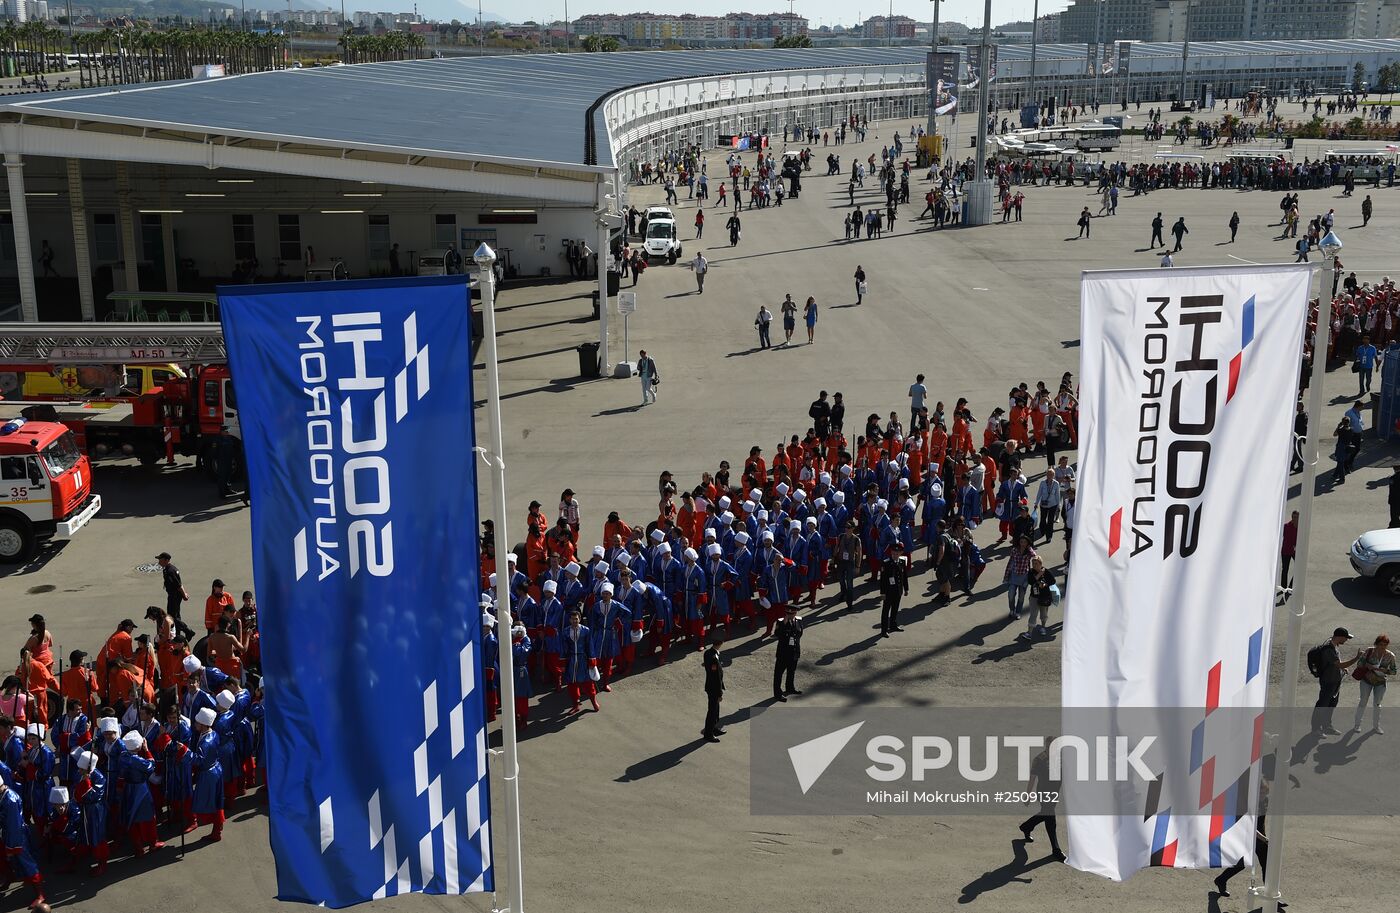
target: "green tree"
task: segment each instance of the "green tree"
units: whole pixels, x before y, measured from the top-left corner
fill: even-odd
[[[1297,128],[1293,135],[1298,138],[1315,139],[1320,139],[1325,137],[1327,126],[1322,117],[1318,116],[1314,116],[1308,123]]]
[[[1379,91],[1393,92],[1400,82],[1400,64],[1392,62],[1379,66],[1377,74],[1377,87]]]
[[[796,35],[779,38],[774,41],[774,48],[810,48],[813,46],[810,38],[806,35]]]
[[[602,52],[613,52],[619,50],[620,43],[616,37],[600,35],[587,35],[582,40],[581,45],[584,51],[589,53]]]
[[[1351,86],[1353,92],[1360,92],[1365,84],[1365,80],[1366,70],[1364,64],[1358,62],[1354,65]]]

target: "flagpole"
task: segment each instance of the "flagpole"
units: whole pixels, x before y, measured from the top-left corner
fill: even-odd
[[[1278,913],[1290,788],[1288,782],[1300,661],[1302,623],[1306,610],[1305,599],[1318,459],[1322,425],[1323,391],[1326,371],[1332,306],[1330,290],[1324,297],[1329,276],[1321,270],[1318,324],[1314,345],[1309,384],[1308,418],[1309,432],[1302,445],[1305,456],[1311,451],[1311,458],[1304,460],[1298,536],[1295,561],[1295,586],[1288,590],[1285,604],[1289,609],[1284,669],[1278,705],[1282,711],[1274,757],[1274,770],[1270,785],[1268,818],[1269,862],[1265,867],[1265,882],[1262,893],[1252,886],[1251,892],[1264,899],[1263,913]],[[1341,246],[1340,240],[1330,230],[1320,246],[1334,265]],[[1324,298],[1329,302],[1325,310],[1320,305]]]
[[[520,833],[519,772],[515,710],[511,602],[509,561],[498,567],[496,612],[502,710],[502,746],[504,754],[505,816],[503,831],[507,863],[504,911],[523,913],[522,843]],[[483,242],[475,252],[483,315],[490,446],[486,456],[492,467],[494,528],[497,556],[504,555],[508,546],[506,494],[495,313],[495,253]]]

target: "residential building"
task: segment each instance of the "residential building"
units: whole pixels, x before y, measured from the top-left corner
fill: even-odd
[[[1385,9],[1398,0],[1077,0],[1061,15],[1058,41],[1074,43],[1108,42],[1113,40],[1180,41],[1189,36],[1190,41],[1306,40],[1387,37],[1379,32],[1397,18]]]
[[[1400,38],[1400,0],[1373,0],[1368,11],[1366,27],[1369,31],[1355,36],[1362,38]]]
[[[730,13],[723,17],[726,33],[723,37],[734,39],[774,39],[806,35],[808,26],[806,18],[790,13],[753,14],[749,13]]]
[[[1056,12],[1041,16],[1038,20],[1038,30],[1037,37],[1038,41],[1048,43],[1056,43],[1062,41],[1060,27],[1061,13]]]
[[[1069,43],[1101,43],[1117,40],[1152,40],[1153,4],[1148,0],[1073,0],[1072,5],[1060,14],[1058,41]]]
[[[879,16],[874,16],[865,20],[862,26],[862,37],[866,39],[913,39],[915,35],[915,20],[906,16],[898,15],[893,17]]]

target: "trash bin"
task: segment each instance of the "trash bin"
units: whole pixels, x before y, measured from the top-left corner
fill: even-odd
[[[599,352],[600,342],[588,342],[579,345],[577,349],[579,357],[579,364],[580,376],[587,378],[595,378],[600,376],[601,372],[599,361]]]
[[[600,299],[598,291],[594,290],[591,294],[592,307],[593,313],[592,315],[594,320],[599,320],[601,317]]]

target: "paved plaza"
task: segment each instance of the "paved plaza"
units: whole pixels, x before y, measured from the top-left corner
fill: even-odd
[[[1014,385],[1079,373],[1079,271],[1156,266],[1162,250],[1146,250],[1153,214],[1191,229],[1177,265],[1292,262],[1291,242],[1276,240],[1280,193],[1217,189],[1122,193],[1117,216],[1094,218],[1089,240],[1074,240],[1079,209],[1099,210],[1093,188],[1025,187],[1024,222],[938,231],[916,219],[929,184],[916,170],[911,202],[881,240],[844,241],[845,181],[853,156],[875,154],[905,122],[875,125],[866,143],[816,149],[798,201],[742,213],[743,241],[728,246],[723,209],[707,208],[705,238],[693,241],[694,203],[682,197],[677,212],[687,259],[703,248],[711,265],[703,297],[685,265],[651,267],[636,287],[640,305],[627,326],[630,359],[646,347],[662,375],[658,403],[642,407],[637,379],[581,379],[575,346],[598,337],[584,281],[505,288],[498,307],[511,543],[521,540],[527,503],[538,498],[551,518],[561,489],[575,488],[582,508],[584,548],[598,542],[609,510],[640,526],[655,518],[658,474],[669,469],[684,489],[727,458],[738,475],[751,444],[772,448],[808,428],[807,407],[821,389],[844,394],[851,442],[870,413],[908,415],[907,386],[922,372],[933,401],[967,397],[978,426]],[[707,744],[699,736],[704,710],[700,661],[689,653],[658,669],[645,662],[601,698],[602,712],[567,717],[563,694],[541,699],[521,747],[527,905],[538,911],[827,911],[871,907],[894,913],[971,908],[1008,913],[1254,909],[1238,877],[1233,898],[1211,902],[1208,872],[1148,870],[1119,886],[1049,861],[1045,839],[1013,853],[1017,817],[758,817],[749,815],[749,738],[769,704],[773,645],[747,632],[729,645],[723,743]],[[31,612],[46,614],[62,654],[78,646],[94,653],[118,621],[160,601],[160,575],[143,569],[161,549],[171,552],[196,600],[217,575],[235,592],[252,587],[247,510],[236,500],[222,502],[190,465],[147,469],[122,463],[97,470],[105,510],[75,541],[0,580],[0,621],[17,650]],[[1060,653],[1057,639],[1022,643],[1000,593],[1005,548],[995,548],[974,595],[932,612],[932,580],[920,558],[906,604],[906,634],[879,640],[877,597],[868,585],[849,613],[829,586],[811,612],[798,678],[804,705],[895,707],[1053,705],[1059,700]],[[50,899],[76,910],[149,911],[179,879],[229,913],[273,910],[275,879],[264,811],[244,798],[220,844],[175,845],[145,860],[118,859],[99,883],[54,878]],[[1393,451],[1369,438],[1356,475],[1335,490],[1323,485],[1315,522],[1304,641],[1316,644],[1337,624],[1349,625],[1365,641],[1395,626],[1396,604],[1353,575],[1344,552],[1358,532],[1386,525],[1385,487]],[[1366,908],[1378,897],[1376,874],[1395,871],[1394,822],[1387,818],[1293,818],[1284,888],[1295,910]],[[1399,269],[1400,190],[1364,188],[1344,199],[1339,188],[1300,191],[1304,219],[1335,207],[1345,266],[1367,281]],[[814,295],[821,310],[813,345],[800,324],[791,345],[760,351],[752,321],[761,302],[775,312],[787,292],[799,303]],[[1305,764],[1345,764],[1347,751],[1393,751],[1394,734],[1322,746]],[[412,896],[382,903],[387,911],[489,909],[489,900]],[[1345,369],[1325,378],[1327,409],[1313,427],[1334,428],[1355,386]],[[423,454],[424,466],[467,469],[472,453]],[[857,307],[852,275],[859,265],[869,275],[869,293]],[[1277,614],[1273,680],[1282,668],[1283,613]],[[827,152],[841,155],[843,177],[821,177]],[[633,188],[634,205],[661,201],[660,187]],[[857,203],[884,202],[877,183],[868,179]],[[1373,195],[1376,217],[1360,229],[1363,194]],[[1348,678],[1339,719],[1347,719],[1357,691]],[[613,361],[623,358],[621,320],[614,316]],[[1238,242],[1227,245],[1232,210],[1242,219]],[[712,179],[723,169],[723,152],[707,153]],[[1313,682],[1304,669],[1299,698],[1311,703]],[[1045,464],[1033,456],[1025,464],[1033,483]],[[996,534],[987,525],[975,536],[985,550]],[[1041,550],[1060,568],[1060,541]]]

